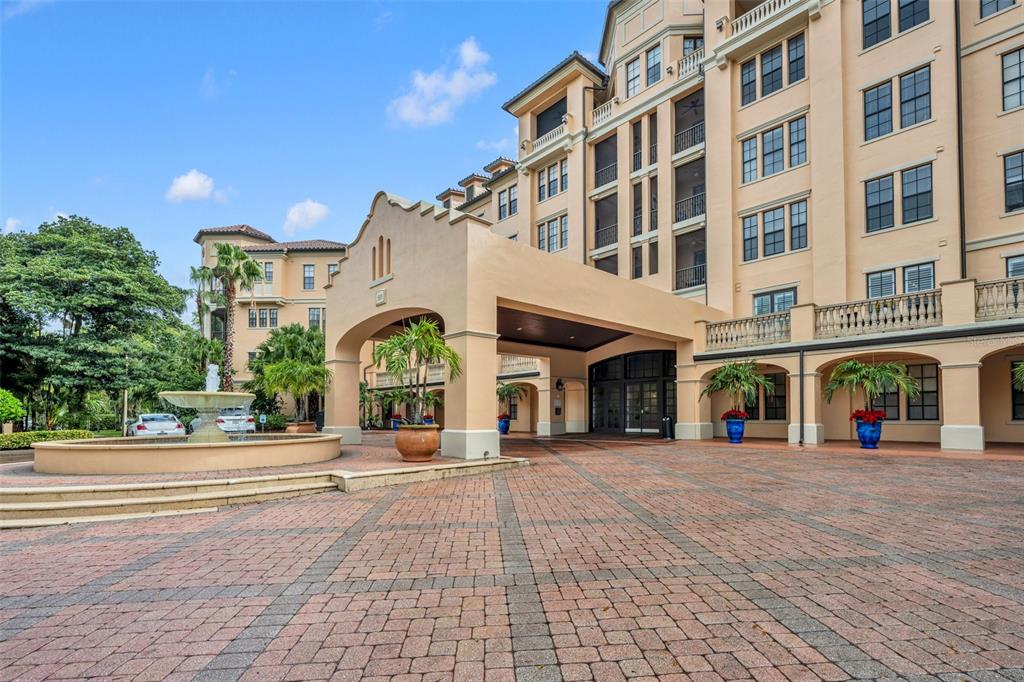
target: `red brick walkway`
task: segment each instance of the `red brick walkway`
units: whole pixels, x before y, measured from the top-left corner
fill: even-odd
[[[837,455],[680,444],[508,440],[503,454],[530,456],[533,466],[489,475],[343,494],[331,493],[199,515],[4,532],[0,537],[0,677],[6,679],[76,678],[248,680],[622,680],[819,679],[1024,680],[1024,470],[1019,462]]]

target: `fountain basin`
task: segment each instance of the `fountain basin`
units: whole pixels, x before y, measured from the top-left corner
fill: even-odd
[[[268,435],[250,435],[226,442],[196,443],[179,436],[108,438],[39,442],[33,445],[35,454],[34,471],[42,473],[69,474],[85,474],[183,473],[283,466],[321,462],[338,457],[341,453],[341,436],[334,434],[272,434]]]

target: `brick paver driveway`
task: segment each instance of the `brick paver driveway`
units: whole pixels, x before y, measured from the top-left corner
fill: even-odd
[[[4,533],[0,617],[0,674],[6,679],[103,676],[139,679],[612,680],[627,678],[796,680],[899,677],[909,679],[1024,679],[1024,469],[1020,463],[826,455],[599,441],[510,442],[506,451],[531,457],[532,466],[499,474],[345,494],[333,493],[206,514]]]

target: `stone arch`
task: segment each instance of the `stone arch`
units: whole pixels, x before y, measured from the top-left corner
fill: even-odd
[[[760,373],[772,379],[774,388],[769,396],[769,391],[760,390],[755,401],[744,408],[751,415],[746,426],[745,437],[756,438],[787,439],[790,425],[799,407],[793,394],[791,377],[796,376],[799,370],[798,363],[791,358],[767,358],[757,361],[757,368]],[[726,437],[725,426],[719,417],[732,406],[733,397],[722,394],[714,394],[703,399],[710,403],[710,415],[714,436]],[[709,367],[701,366],[704,371],[700,378],[701,390],[706,386],[713,373],[727,363],[719,362]]]
[[[979,379],[980,407],[981,425],[984,430],[984,439],[986,443],[1024,443],[1024,401],[1018,396],[1015,404],[1014,397],[1021,394],[1012,386],[1011,371],[1015,363],[1024,363],[1024,342],[1020,338],[1009,339],[1005,337],[995,342],[996,348],[990,350],[980,358]]]

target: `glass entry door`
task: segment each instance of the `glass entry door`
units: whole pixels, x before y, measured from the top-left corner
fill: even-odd
[[[645,381],[643,382],[626,382],[626,432],[658,432],[660,424],[658,381]]]

